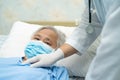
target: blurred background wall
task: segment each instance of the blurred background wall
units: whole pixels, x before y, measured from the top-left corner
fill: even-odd
[[[8,34],[11,28],[13,23],[16,21],[20,20],[21,21],[37,21],[35,20],[40,21],[72,21],[78,19],[76,20],[80,20],[81,15],[84,9],[84,0],[0,0],[0,34]]]

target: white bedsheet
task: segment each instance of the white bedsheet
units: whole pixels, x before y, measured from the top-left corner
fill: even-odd
[[[0,49],[1,47],[6,39],[7,39],[7,35],[0,35]],[[0,52],[0,57],[2,57],[2,54]]]
[[[7,35],[0,35],[0,49],[3,43],[7,38]]]

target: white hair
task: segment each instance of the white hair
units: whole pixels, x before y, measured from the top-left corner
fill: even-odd
[[[61,31],[51,26],[47,26],[43,27],[37,30],[35,33],[40,31],[44,29],[49,29],[53,31],[57,34],[58,38],[57,43],[57,48],[58,48],[64,43],[66,38],[65,34]]]

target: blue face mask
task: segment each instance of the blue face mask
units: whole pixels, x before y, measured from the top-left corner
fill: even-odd
[[[48,54],[52,52],[53,50],[54,52],[54,49],[41,41],[40,41],[33,40],[29,42],[24,51],[26,56],[28,57],[26,58],[31,58],[38,55],[39,54]]]

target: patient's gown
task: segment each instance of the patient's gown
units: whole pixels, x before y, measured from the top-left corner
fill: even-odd
[[[66,68],[62,67],[53,66],[45,68],[32,68],[31,69],[30,64],[24,64],[24,65],[20,62],[22,62],[22,58],[18,57],[13,57],[15,58],[0,58],[0,80],[69,80],[68,74]]]

